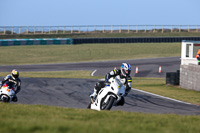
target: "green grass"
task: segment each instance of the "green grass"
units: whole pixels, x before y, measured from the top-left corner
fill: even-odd
[[[100,76],[94,76],[92,77],[91,74],[93,72],[89,71],[78,70],[76,71],[53,71],[37,72],[20,72],[20,77],[26,77],[41,78],[79,78],[90,79],[94,78],[92,79],[104,78]],[[9,74],[8,72],[0,72],[0,76],[2,77]]]
[[[91,110],[83,109],[75,109],[59,107],[55,107],[39,105],[32,105],[10,104],[6,104],[0,103],[1,112],[0,115],[0,128],[1,132],[26,133],[67,133],[116,133],[177,133],[196,133],[200,132],[200,127],[198,126],[200,122],[200,116],[190,116],[188,115],[184,116],[172,114],[148,114],[128,112],[114,111],[102,111],[100,112]]]
[[[71,45],[48,45],[44,46],[40,45],[28,46],[1,46],[0,51],[0,65],[5,65],[26,64],[35,64],[58,63],[76,62],[93,61],[98,61],[113,60],[136,59],[141,58],[164,57],[180,56],[181,43],[133,43],[131,44],[93,44]]]
[[[153,93],[164,96],[179,100],[187,102],[194,104],[200,105],[200,92],[191,90],[187,90],[179,87],[180,86],[176,86],[166,85],[166,83],[165,78],[134,78],[133,80],[132,87],[138,89]]]

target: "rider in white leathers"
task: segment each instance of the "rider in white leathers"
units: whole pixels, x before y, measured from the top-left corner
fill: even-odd
[[[94,92],[89,96],[94,99],[95,99],[98,93],[101,89],[105,87],[105,86],[108,82],[108,81],[111,77],[115,77],[119,79],[120,79],[121,83],[123,83],[126,87],[125,92],[125,96],[127,96],[131,89],[131,87],[132,79],[130,75],[131,71],[131,65],[127,63],[122,63],[122,65],[120,69],[116,69],[116,68],[109,73],[107,73],[105,77],[105,81],[101,81],[96,83],[94,88]],[[120,103],[123,104],[124,104],[124,102]]]

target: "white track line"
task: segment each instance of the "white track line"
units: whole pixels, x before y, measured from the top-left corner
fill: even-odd
[[[185,102],[178,100],[167,97],[159,95],[152,93],[140,90],[133,88],[131,89],[134,90],[145,93],[159,97],[170,100],[175,101],[181,103],[192,105],[193,105],[193,104]]]
[[[94,76],[94,73],[98,70],[94,70],[91,74],[91,76]]]

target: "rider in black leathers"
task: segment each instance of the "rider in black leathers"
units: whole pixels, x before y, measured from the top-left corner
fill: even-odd
[[[0,83],[0,88],[6,83],[10,88],[14,88],[15,94],[12,99],[12,101],[17,102],[18,100],[17,96],[16,95],[21,89],[21,80],[19,78],[19,72],[17,70],[13,69],[11,73],[12,74],[7,75]]]
[[[119,79],[123,82],[126,87],[125,91],[125,95],[123,96],[127,96],[131,89],[131,87],[132,79],[130,75],[131,71],[131,65],[127,63],[122,63],[122,65],[120,69],[116,69],[116,68],[109,73],[107,73],[105,77],[105,81],[101,81],[96,83],[94,88],[94,92],[89,96],[93,99],[95,99],[98,93],[101,89],[105,87],[108,82],[108,80],[112,77],[117,77],[117,75]],[[122,106],[124,103],[125,102],[122,102]]]

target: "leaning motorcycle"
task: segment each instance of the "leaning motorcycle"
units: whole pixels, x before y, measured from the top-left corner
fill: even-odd
[[[96,99],[94,101],[91,97],[91,101],[88,107],[89,109],[98,110],[98,111],[103,110],[110,110],[113,106],[122,101],[123,101],[122,105],[123,103],[124,105],[124,97],[123,97],[125,93],[125,87],[120,81],[120,79],[114,78],[110,78],[109,81],[110,84],[105,86],[105,87],[101,89],[97,95]]]
[[[15,95],[14,88],[12,88],[5,83],[0,89],[0,101],[5,102],[7,103],[11,101],[14,95]]]

